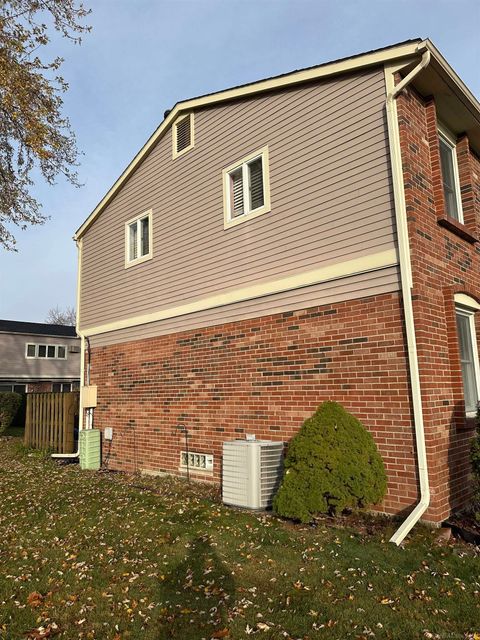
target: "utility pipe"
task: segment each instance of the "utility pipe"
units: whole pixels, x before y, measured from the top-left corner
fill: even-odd
[[[394,85],[394,68],[390,67],[385,69],[387,93],[386,108],[394,197],[399,253],[399,259],[404,313],[414,421],[420,491],[420,500],[414,509],[390,539],[394,543],[399,545],[428,508],[430,501],[430,494],[420,381],[412,298],[413,282],[412,278],[406,208],[396,98],[408,85],[430,62],[430,51],[423,48],[418,51],[423,54],[420,62],[398,85]]]
[[[77,272],[76,321],[76,331],[81,339],[80,362],[80,381],[79,404],[79,431],[83,429],[83,389],[85,370],[84,354],[85,344],[85,337],[80,330],[80,283],[82,260],[82,239],[78,239],[76,243],[78,251],[77,258]],[[79,457],[79,447],[75,453],[59,453],[50,455],[53,458],[74,459]],[[90,372],[88,368],[88,378]]]

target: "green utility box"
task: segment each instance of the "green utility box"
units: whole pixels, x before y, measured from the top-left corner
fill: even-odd
[[[88,470],[96,470],[100,469],[101,463],[101,455],[100,430],[97,429],[79,430],[79,456],[81,469]]]

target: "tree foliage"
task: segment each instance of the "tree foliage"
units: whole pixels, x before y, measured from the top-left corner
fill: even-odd
[[[348,508],[362,507],[380,502],[386,492],[386,477],[383,462],[371,435],[355,417],[347,412],[339,403],[329,401],[323,403],[311,417],[307,419],[290,443],[285,461],[285,474],[279,490],[274,499],[274,509],[282,516],[308,523],[318,513],[339,513]]]
[[[50,41],[50,33],[56,31],[76,44],[81,42],[81,34],[91,29],[81,23],[90,12],[75,0],[0,0],[0,245],[7,249],[15,250],[15,238],[11,230],[12,224],[24,229],[29,225],[41,224],[48,218],[42,213],[40,204],[31,193],[34,172],[38,171],[49,184],[53,184],[57,176],[62,175],[74,185],[78,185],[76,168],[78,155],[75,139],[68,120],[62,114],[62,95],[69,86],[58,73],[63,60],[59,56],[52,60],[42,60],[40,53]]]
[[[76,313],[73,307],[68,306],[64,309],[62,309],[57,306],[48,311],[46,319],[46,323],[50,324],[54,324],[72,326],[76,325]]]

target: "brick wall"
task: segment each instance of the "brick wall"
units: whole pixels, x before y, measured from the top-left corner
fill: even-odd
[[[445,518],[451,510],[464,506],[468,497],[470,464],[468,452],[472,431],[472,421],[466,421],[455,317],[454,294],[462,292],[475,297],[480,294],[480,256],[478,246],[474,241],[478,234],[480,215],[480,163],[470,149],[465,135],[459,138],[457,153],[465,223],[461,225],[446,217],[441,173],[435,104],[433,99],[424,100],[410,88],[397,99],[413,277],[414,314],[416,327],[432,498],[431,514],[436,521]]]
[[[27,392],[30,393],[51,392],[52,390],[52,384],[51,380],[46,382],[40,382],[28,383],[27,386]]]
[[[388,512],[399,513],[412,506],[418,498],[413,436],[400,298],[397,293],[244,321],[204,329],[92,349],[92,383],[98,385],[98,405],[95,415],[96,428],[114,427],[113,443],[104,443],[104,460],[110,468],[132,471],[145,469],[178,473],[180,452],[184,447],[184,439],[175,426],[183,423],[190,429],[190,450],[215,454],[213,480],[219,481],[222,442],[251,432],[264,439],[288,440],[323,399],[334,399],[342,403],[370,428],[379,447],[388,471],[389,487],[384,509]]]
[[[356,415],[371,430],[385,462],[389,479],[388,494],[382,507],[388,513],[408,512],[418,499],[416,464],[400,294],[390,294],[310,309],[92,349],[92,383],[98,385],[98,406],[95,413],[95,427],[114,427],[113,442],[104,444],[104,463],[114,469],[179,472],[180,451],[184,448],[183,436],[176,427],[184,423],[189,429],[191,450],[215,455],[214,474],[202,477],[219,482],[222,441],[252,433],[261,438],[288,441],[323,399],[336,399]],[[468,451],[473,426],[465,417],[453,295],[459,291],[475,297],[480,291],[480,255],[475,240],[480,230],[480,161],[471,151],[465,135],[460,138],[457,149],[465,225],[456,223],[445,216],[434,100],[422,100],[412,89],[397,98],[414,287],[413,296],[432,501],[424,519],[439,522],[467,501],[470,469]]]

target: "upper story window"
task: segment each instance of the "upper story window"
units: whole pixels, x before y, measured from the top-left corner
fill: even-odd
[[[463,217],[460,186],[456,150],[456,140],[445,128],[438,126],[440,154],[442,177],[446,214],[463,224]]]
[[[175,158],[183,154],[194,147],[194,117],[193,113],[189,113],[189,114],[181,116],[177,119],[173,125],[172,130],[173,158]]]
[[[127,268],[150,259],[152,256],[152,210],[128,221],[125,226],[125,267]]]
[[[223,170],[224,212],[224,228],[230,227],[268,212],[271,210],[270,199],[268,146],[252,154]]]
[[[480,305],[474,300],[462,294],[455,295],[456,309],[456,318],[459,346],[465,405],[467,416],[475,416],[480,396],[480,370],[475,328],[475,313],[480,309]]]
[[[42,344],[32,343],[26,343],[26,350],[25,354],[27,359],[61,359],[63,360],[67,358],[67,350],[65,345]]]

